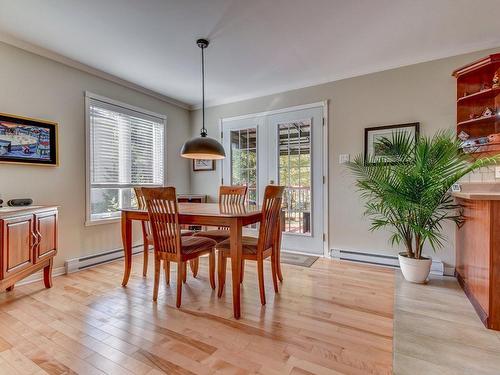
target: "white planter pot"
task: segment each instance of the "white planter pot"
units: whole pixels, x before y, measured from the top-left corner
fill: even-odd
[[[399,253],[398,257],[400,265],[401,270],[405,279],[408,281],[415,283],[425,283],[430,272],[432,261],[431,257],[427,258],[421,259],[408,258],[405,253]]]

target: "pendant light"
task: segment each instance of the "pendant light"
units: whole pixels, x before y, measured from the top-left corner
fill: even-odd
[[[194,159],[207,159],[211,160],[220,159],[224,159],[226,156],[223,146],[215,139],[207,136],[207,131],[205,127],[205,78],[204,55],[204,49],[208,47],[209,41],[205,39],[198,39],[196,42],[201,49],[202,82],[202,126],[200,136],[191,139],[185,142],[181,149],[181,156],[185,158]]]

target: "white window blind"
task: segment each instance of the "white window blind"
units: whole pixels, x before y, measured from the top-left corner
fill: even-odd
[[[133,205],[134,196],[131,189],[135,186],[162,186],[164,182],[164,159],[165,119],[95,98],[88,98],[87,103],[89,142],[90,206],[90,220],[100,220],[119,216],[119,209]]]

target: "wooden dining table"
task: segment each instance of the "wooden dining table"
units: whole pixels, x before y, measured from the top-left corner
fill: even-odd
[[[243,226],[253,224],[261,221],[261,208],[254,205],[221,205],[217,203],[178,203],[179,215],[179,224],[207,226],[224,227],[229,228],[230,236],[230,245],[232,280],[233,310],[235,319],[239,319],[241,315],[240,294],[240,283],[242,248],[242,230]],[[130,276],[132,261],[132,220],[144,221],[148,221],[148,211],[131,208],[121,210],[121,216],[122,236],[125,258],[122,286],[126,286]]]

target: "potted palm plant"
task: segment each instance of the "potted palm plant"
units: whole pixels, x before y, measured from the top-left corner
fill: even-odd
[[[385,157],[378,157],[358,155],[348,166],[356,178],[356,184],[365,202],[365,215],[371,218],[371,230],[385,228],[391,231],[390,241],[392,245],[404,245],[405,251],[399,253],[400,266],[405,279],[412,282],[421,283],[425,282],[430,272],[431,258],[422,254],[424,244],[428,243],[434,251],[443,245],[445,237],[441,230],[444,221],[453,221],[459,226],[463,223],[464,219],[460,205],[455,203],[450,192],[451,186],[468,173],[482,167],[493,164],[500,160],[498,156],[494,157],[486,157],[471,161],[470,157],[462,151],[460,142],[451,131],[442,131],[431,137],[420,137],[416,140],[405,132],[394,132],[391,139],[385,138],[378,140],[377,151]]]

